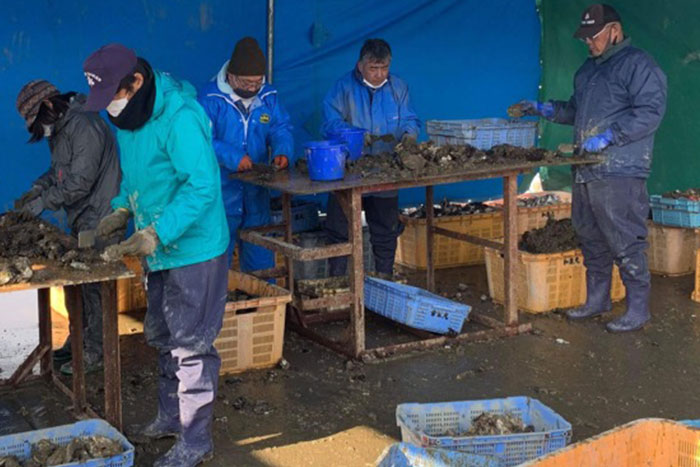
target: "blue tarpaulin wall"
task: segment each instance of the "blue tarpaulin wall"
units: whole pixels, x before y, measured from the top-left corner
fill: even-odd
[[[275,18],[275,55],[274,82],[294,122],[297,157],[304,142],[319,137],[321,99],[335,80],[353,67],[364,39],[383,36],[393,48],[392,71],[405,78],[411,89],[413,104],[422,120],[505,116],[506,106],[521,98],[536,98],[540,75],[539,56],[540,27],[534,0],[397,0],[381,2],[366,0],[277,0]],[[21,2],[6,4],[0,17],[0,131],[0,210],[11,208],[11,201],[29,187],[32,180],[48,168],[49,156],[47,144],[25,145],[28,135],[15,109],[15,98],[21,86],[31,79],[44,78],[53,82],[62,90],[87,91],[81,65],[86,55],[107,42],[123,42],[158,68],[201,87],[228,58],[236,40],[250,34],[265,48],[266,26],[266,2],[262,0],[151,0],[108,3],[83,0],[37,1],[29,8]],[[501,194],[501,181],[497,179],[436,188],[436,197],[481,199]],[[425,196],[423,190],[402,190],[401,204],[421,202]]]

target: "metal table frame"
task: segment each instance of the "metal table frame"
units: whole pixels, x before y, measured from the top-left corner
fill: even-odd
[[[518,238],[517,215],[517,176],[543,165],[592,164],[600,161],[592,158],[573,158],[566,161],[525,163],[499,168],[478,169],[452,174],[444,174],[404,180],[359,179],[350,177],[336,182],[309,182],[308,177],[298,174],[276,174],[270,177],[261,177],[248,173],[233,175],[237,179],[281,191],[283,202],[283,225],[261,227],[241,231],[241,239],[285,255],[285,267],[254,272],[256,276],[263,278],[286,277],[287,286],[294,296],[294,279],[293,260],[306,261],[343,256],[351,256],[348,266],[351,292],[327,297],[303,300],[295,296],[291,310],[290,327],[300,334],[349,357],[370,359],[396,353],[439,346],[451,341],[468,341],[516,335],[532,330],[531,324],[519,324],[516,293],[517,244]],[[422,339],[411,342],[370,349],[366,349],[365,330],[363,249],[361,219],[363,194],[412,187],[426,187],[427,289],[435,291],[435,271],[433,253],[433,240],[435,235],[443,235],[458,240],[495,248],[504,254],[504,322],[472,312],[469,319],[489,328],[482,331],[460,333],[455,336],[442,336],[402,326]],[[433,197],[433,185],[503,177],[504,242],[500,243],[434,226]],[[321,192],[334,192],[348,220],[349,242],[313,248],[302,248],[292,243],[291,200],[292,194],[309,194]],[[310,328],[311,324],[348,319],[348,310],[329,311],[309,314],[310,311],[349,306],[350,327],[347,343],[337,342]],[[284,231],[284,240],[265,235],[280,230]]]
[[[121,368],[119,344],[116,279],[132,278],[136,275],[124,266],[122,272],[116,272],[81,281],[59,280],[42,283],[31,283],[0,287],[0,294],[26,290],[37,289],[38,303],[39,343],[12,375],[9,379],[0,381],[0,389],[9,387],[14,388],[25,382],[42,379],[56,386],[72,400],[74,414],[78,419],[87,417],[102,418],[87,404],[83,352],[83,317],[81,285],[89,283],[102,283],[102,291],[104,384],[105,420],[121,432],[122,428]],[[72,361],[72,387],[67,387],[55,372],[53,365],[52,327],[50,297],[50,287],[64,287],[65,303],[69,316],[69,326],[71,337]],[[40,367],[39,375],[32,375],[32,370],[38,363]]]

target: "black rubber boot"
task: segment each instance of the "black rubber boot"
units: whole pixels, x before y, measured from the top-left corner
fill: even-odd
[[[571,309],[566,312],[567,317],[571,320],[582,320],[603,314],[612,310],[612,304],[610,296],[612,278],[612,274],[591,273],[586,271],[586,288],[587,293],[586,302],[583,306]]]
[[[179,420],[164,415],[158,414],[155,419],[145,425],[130,427],[127,434],[130,441],[137,443],[148,443],[154,440],[178,436],[180,431]]]
[[[606,327],[609,332],[615,333],[630,332],[638,330],[644,327],[651,319],[649,308],[650,287],[641,287],[637,288],[627,288],[627,309],[625,314],[607,323]]]

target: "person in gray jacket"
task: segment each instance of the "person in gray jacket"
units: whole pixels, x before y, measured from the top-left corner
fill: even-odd
[[[590,55],[574,76],[574,95],[567,101],[521,102],[511,107],[510,114],[540,115],[556,123],[574,125],[574,145],[584,152],[601,153],[605,159],[601,163],[574,168],[574,183],[572,189],[572,221],[580,240],[586,268],[587,299],[583,306],[566,312],[569,319],[579,320],[593,317],[611,310],[610,292],[613,263],[617,263],[627,294],[627,309],[625,314],[607,323],[609,332],[625,332],[639,330],[649,321],[650,275],[646,257],[649,208],[646,180],[650,174],[655,134],[666,111],[667,85],[666,76],[649,54],[631,45],[631,39],[624,35],[620,16],[610,5],[594,4],[585,10],[575,36],[588,46]]]
[[[29,141],[35,143],[47,138],[51,155],[51,165],[48,171],[35,180],[31,188],[15,201],[15,209],[32,216],[38,216],[45,210],[65,210],[72,235],[76,236],[82,231],[95,229],[100,220],[111,212],[110,200],[118,194],[121,178],[121,172],[115,139],[111,130],[98,113],[85,112],[81,109],[87,98],[74,92],[61,94],[55,86],[44,80],[36,80],[28,83],[21,90],[17,99],[17,110],[26,123],[26,127],[31,136]],[[85,371],[93,371],[100,368],[102,363],[102,317],[100,284],[89,284],[82,287],[85,332],[84,336],[85,362]],[[66,374],[72,374],[70,336],[62,348],[54,352],[54,362],[61,365],[61,371]],[[95,247],[99,249],[119,241],[125,232],[119,232],[109,238],[97,239]]]

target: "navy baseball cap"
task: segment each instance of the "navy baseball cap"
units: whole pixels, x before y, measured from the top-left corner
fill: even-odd
[[[594,4],[585,9],[582,15],[580,25],[574,35],[575,38],[582,39],[591,38],[601,32],[608,23],[621,22],[621,18],[617,12],[612,6],[605,4]]]
[[[114,43],[103,46],[88,57],[83,64],[83,68],[90,90],[87,101],[83,108],[87,111],[99,111],[105,109],[113,99],[118,89],[120,81],[132,72],[137,63],[136,53],[121,44]]]

